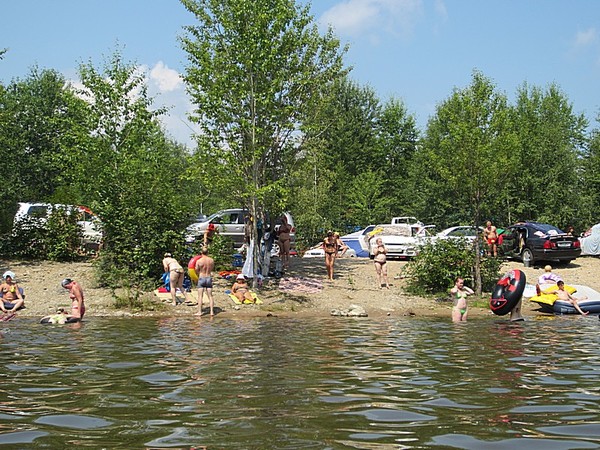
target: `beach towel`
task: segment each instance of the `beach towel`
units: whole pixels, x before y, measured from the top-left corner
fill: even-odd
[[[280,280],[279,285],[279,289],[286,292],[302,293],[309,294],[314,294],[318,293],[323,289],[323,285],[321,281],[314,279],[299,277],[287,277]]]
[[[253,300],[254,301],[252,301],[245,299],[242,303],[231,291],[227,290],[226,293],[231,298],[234,303],[239,305],[244,304],[260,304],[264,303],[258,298],[256,293],[252,292],[251,293]]]

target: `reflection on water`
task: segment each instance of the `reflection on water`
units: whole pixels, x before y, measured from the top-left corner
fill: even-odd
[[[22,317],[0,326],[0,365],[4,379],[0,391],[0,446],[10,448],[64,448],[68,446],[99,448],[157,448],[190,447],[258,449],[324,449],[347,448],[374,449],[422,448],[508,449],[521,448],[559,449],[600,448],[600,372],[599,321],[595,318],[565,317],[514,324],[487,318],[457,325],[442,319],[298,319],[266,318],[247,320],[218,319],[194,318],[91,320],[79,326],[43,326]]]

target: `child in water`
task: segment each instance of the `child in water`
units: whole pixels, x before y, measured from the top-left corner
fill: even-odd
[[[450,291],[453,300],[452,317],[453,322],[462,322],[467,320],[468,309],[467,298],[465,298],[469,295],[473,295],[474,291],[468,287],[464,286],[464,279],[460,277],[456,279],[454,287]]]

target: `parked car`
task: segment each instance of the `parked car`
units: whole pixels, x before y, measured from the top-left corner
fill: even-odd
[[[410,258],[416,256],[420,247],[430,235],[430,230],[435,226],[431,225],[423,226],[416,224],[411,225],[405,224],[396,225],[386,224],[376,226],[372,232],[369,244],[369,257],[373,260],[377,237],[381,239],[387,250],[387,256],[391,258]]]
[[[214,224],[220,235],[228,237],[233,241],[234,247],[238,248],[244,244],[245,238],[245,219],[249,212],[242,208],[235,208],[218,211],[204,220],[189,225],[186,229],[186,243],[192,243],[198,240],[202,240],[204,233],[210,224]],[[292,248],[295,248],[295,231],[294,222],[291,214],[286,212],[284,214],[288,222],[292,227],[292,232],[290,235]],[[273,253],[277,255],[279,251],[277,241],[275,241],[273,247]],[[281,223],[276,223],[274,227],[275,231]]]
[[[450,227],[438,233],[432,237],[432,240],[445,239],[464,239],[472,243],[479,237],[481,237],[484,229],[483,227],[478,227],[466,225],[464,226],[456,226]]]
[[[535,262],[553,260],[568,263],[581,255],[581,248],[579,240],[574,236],[569,235],[557,227],[547,224],[535,222],[523,222],[510,226],[501,233],[499,239],[499,253],[508,257],[522,260],[525,266],[533,266]]]
[[[42,203],[20,202],[13,222],[15,227],[44,227],[48,219],[52,212],[58,209],[63,209],[69,214],[75,213],[78,214],[78,224],[81,229],[81,244],[87,248],[96,249],[100,246],[103,237],[102,224],[100,220],[89,208],[82,206],[58,204]]]

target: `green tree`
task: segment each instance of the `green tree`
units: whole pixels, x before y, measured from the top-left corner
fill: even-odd
[[[324,35],[320,35],[307,6],[300,7],[292,0],[257,0],[252,2],[232,0],[182,0],[183,5],[196,17],[198,24],[186,27],[186,35],[181,38],[182,47],[187,52],[189,63],[184,77],[193,102],[196,106],[193,118],[201,126],[200,148],[203,153],[202,158],[220,175],[227,173],[223,178],[231,195],[248,208],[255,220],[251,232],[252,239],[257,236],[257,221],[264,220],[265,210],[282,211],[289,201],[290,184],[287,179],[300,151],[300,124],[317,111],[322,95],[322,90],[344,73],[339,42],[330,31]],[[259,248],[255,248],[255,259]]]
[[[103,222],[105,237],[100,266],[104,280],[116,284],[123,282],[139,285],[150,277],[156,277],[162,270],[160,263],[164,251],[171,251],[179,257],[183,256],[183,228],[192,212],[194,189],[187,176],[188,160],[185,148],[171,142],[160,128],[157,118],[164,111],[153,108],[143,76],[134,64],[123,62],[119,52],[115,52],[99,71],[91,62],[80,65],[80,76],[83,87],[78,94],[88,100],[87,127],[82,127],[73,138],[78,143],[66,159],[72,166],[71,170],[65,170],[64,183],[71,185],[84,196]]]
[[[61,202],[65,200],[56,191],[60,184],[61,170],[60,162],[63,149],[69,145],[67,137],[76,123],[82,120],[81,110],[75,106],[83,101],[76,98],[62,75],[52,70],[40,70],[34,67],[24,80],[15,79],[5,88],[0,89],[0,155],[4,165],[3,188],[0,194],[1,225],[3,230],[7,230],[11,224],[17,201],[38,201]]]
[[[537,220],[565,227],[578,219],[581,200],[579,188],[580,157],[585,144],[585,132],[587,122],[583,115],[575,114],[569,101],[556,85],[551,85],[546,89],[524,85],[517,91],[517,100],[512,112],[512,122],[518,145],[510,156],[512,169],[509,173],[510,181],[505,200],[506,219],[510,222],[518,220]]]
[[[474,72],[470,86],[461,90],[456,90],[449,99],[439,105],[435,114],[429,122],[423,145],[423,152],[420,156],[422,164],[424,188],[430,195],[428,207],[432,210],[430,216],[442,223],[448,220],[448,216],[457,223],[466,222],[479,225],[484,217],[490,217],[491,213],[498,209],[498,196],[505,188],[505,179],[497,175],[508,172],[508,155],[514,147],[514,139],[511,132],[506,97],[495,91],[495,86],[479,72]],[[475,257],[475,285],[477,293],[481,294],[480,252],[476,248]]]

